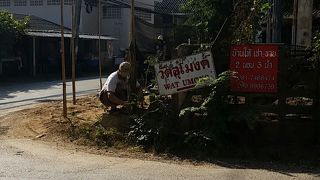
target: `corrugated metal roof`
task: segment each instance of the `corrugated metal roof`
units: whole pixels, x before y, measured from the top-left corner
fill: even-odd
[[[60,29],[60,25],[41,18],[32,15],[14,14],[14,17],[21,20],[26,17],[28,16],[30,19],[28,27],[26,30],[26,34],[29,36],[38,37],[61,37]],[[81,34],[80,33],[79,38],[84,39],[99,39],[99,35],[85,34]],[[71,29],[65,27],[64,30],[64,34],[66,38],[71,38]],[[101,34],[100,39],[105,40],[115,40],[117,39],[109,36],[102,35]]]
[[[60,33],[56,31],[49,31],[45,32],[41,31],[28,31],[25,33],[29,36],[36,37],[61,37],[61,33]],[[81,39],[94,39],[98,40],[99,38],[99,36],[97,35],[80,34],[79,37]],[[102,40],[115,40],[117,39],[112,37],[106,36],[100,36],[101,41]],[[69,38],[73,37],[72,36],[72,34],[70,33],[64,33],[64,37]]]
[[[60,24],[57,24],[44,19],[40,18],[36,16],[31,15],[15,14],[14,13],[14,17],[21,20],[22,19],[28,16],[30,19],[29,24],[27,30],[34,31],[32,30],[41,31],[39,30],[48,31],[59,31],[60,29]],[[66,32],[71,32],[71,29],[66,27],[64,28]]]

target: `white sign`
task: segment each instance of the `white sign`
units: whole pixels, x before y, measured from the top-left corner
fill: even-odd
[[[210,77],[216,80],[216,74],[212,56],[211,51],[206,51],[208,52],[204,52],[194,55],[188,56],[186,57],[164,62],[159,62],[161,63],[155,65],[155,70],[157,78],[159,89],[159,95],[165,95],[177,93],[187,91],[195,88],[197,81],[201,78],[206,77]]]

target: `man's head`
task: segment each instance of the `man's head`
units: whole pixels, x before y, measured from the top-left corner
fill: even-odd
[[[128,62],[123,62],[119,65],[119,69],[118,69],[120,76],[123,76],[121,77],[125,78],[129,75],[130,71],[131,64]]]

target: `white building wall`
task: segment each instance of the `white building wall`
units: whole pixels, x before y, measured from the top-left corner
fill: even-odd
[[[105,35],[109,35],[118,39],[118,40],[113,42],[115,55],[118,55],[120,49],[123,50],[128,49],[130,41],[130,37],[131,15],[131,9],[127,8],[122,8],[121,11],[121,19],[107,19],[102,17],[104,16],[101,16],[102,20],[101,21],[101,33]],[[135,2],[135,6],[137,6],[152,10],[154,10],[154,8],[155,0],[136,0]],[[154,22],[154,15],[152,12],[151,17],[151,21],[147,21],[153,24]],[[130,4],[130,0],[121,0],[127,2]],[[163,0],[157,0],[156,1],[160,2]],[[101,10],[101,13],[103,13],[103,10]]]
[[[30,0],[27,0],[27,6],[14,6],[14,2],[15,1],[11,0],[10,5],[11,6],[1,7],[0,6],[0,10],[6,10],[12,13],[16,14],[33,15],[44,19],[54,23],[59,24],[61,23],[60,16],[60,5],[47,5],[47,0],[43,0],[43,5],[41,6],[30,6]],[[98,17],[97,8],[93,8],[93,12],[90,14],[86,13],[84,4],[83,2],[82,9],[82,16],[80,26],[80,32],[83,33],[87,33],[94,34],[98,32],[98,23],[97,21]],[[71,29],[72,21],[72,6],[70,5],[64,5],[64,26]]]
[[[121,8],[121,19],[104,19],[102,15],[103,11],[101,8],[101,35],[108,35],[119,39],[114,42],[114,50],[115,54],[118,54],[120,49],[128,49],[129,45],[129,34],[131,21],[130,16],[131,10],[128,8]],[[60,25],[60,5],[48,5],[47,2],[49,0],[43,0],[43,6],[30,6],[30,0],[27,0],[27,6],[14,6],[14,2],[15,1],[11,0],[10,6],[6,7],[0,7],[1,10],[5,9],[12,13],[18,14],[33,15],[47,20]],[[95,6],[90,14],[86,12],[84,2],[83,2],[82,6],[82,10],[80,26],[80,33],[98,34],[98,8]],[[64,26],[71,29],[72,21],[72,14],[71,16],[72,9],[72,5],[64,5]],[[136,0],[134,5],[141,7],[149,9],[154,10],[155,1],[163,1],[161,0]],[[150,23],[154,23],[154,14],[151,14],[151,19]],[[123,1],[130,2],[130,0],[121,0]]]
[[[91,13],[87,13],[83,4],[82,8],[83,6],[81,13],[82,14],[81,18],[80,27],[80,31],[83,33],[94,34],[98,34],[98,26],[99,28],[98,19],[98,8],[94,6]]]

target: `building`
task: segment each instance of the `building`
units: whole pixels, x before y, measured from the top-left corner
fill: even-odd
[[[112,58],[113,55],[118,55],[121,49],[127,49],[129,45],[130,10],[129,1],[117,0],[101,0],[101,7],[100,16],[99,16],[98,3],[93,5],[92,9],[86,7],[86,1],[82,1],[79,32],[82,40],[86,42],[79,45],[79,57],[85,57],[97,61],[98,53],[97,48],[98,46],[99,18],[101,18],[100,31],[102,35],[100,39],[107,40],[102,47],[102,54]],[[59,61],[57,53],[59,54],[59,50],[60,26],[60,0],[0,0],[0,10],[6,10],[14,14],[18,19],[26,15],[30,16],[30,27],[27,31],[29,45],[27,47],[49,47],[56,53],[46,53],[43,55],[55,54],[55,61]],[[39,56],[36,49],[31,57],[29,52],[26,56],[27,60],[23,60],[24,64],[28,67],[28,73],[29,75],[31,70],[33,75],[47,71],[44,69],[52,69],[47,67],[41,68],[46,63],[42,62],[44,58]],[[73,0],[64,0],[64,24],[65,30],[67,59],[68,59],[70,50],[68,38],[71,38],[72,14],[72,8]],[[136,6],[141,9],[136,11],[136,16],[150,23],[154,23],[154,16],[151,12],[154,7],[154,1],[144,0],[137,0]],[[15,61],[8,58],[7,62],[4,60],[0,62],[1,67],[0,74],[3,74],[2,67],[6,65],[2,63],[3,61],[7,64],[11,61]],[[43,46],[36,45],[39,40],[42,44],[43,39],[51,45]],[[32,52],[32,50],[27,50],[25,51]],[[46,57],[46,59],[50,59],[50,57]]]

